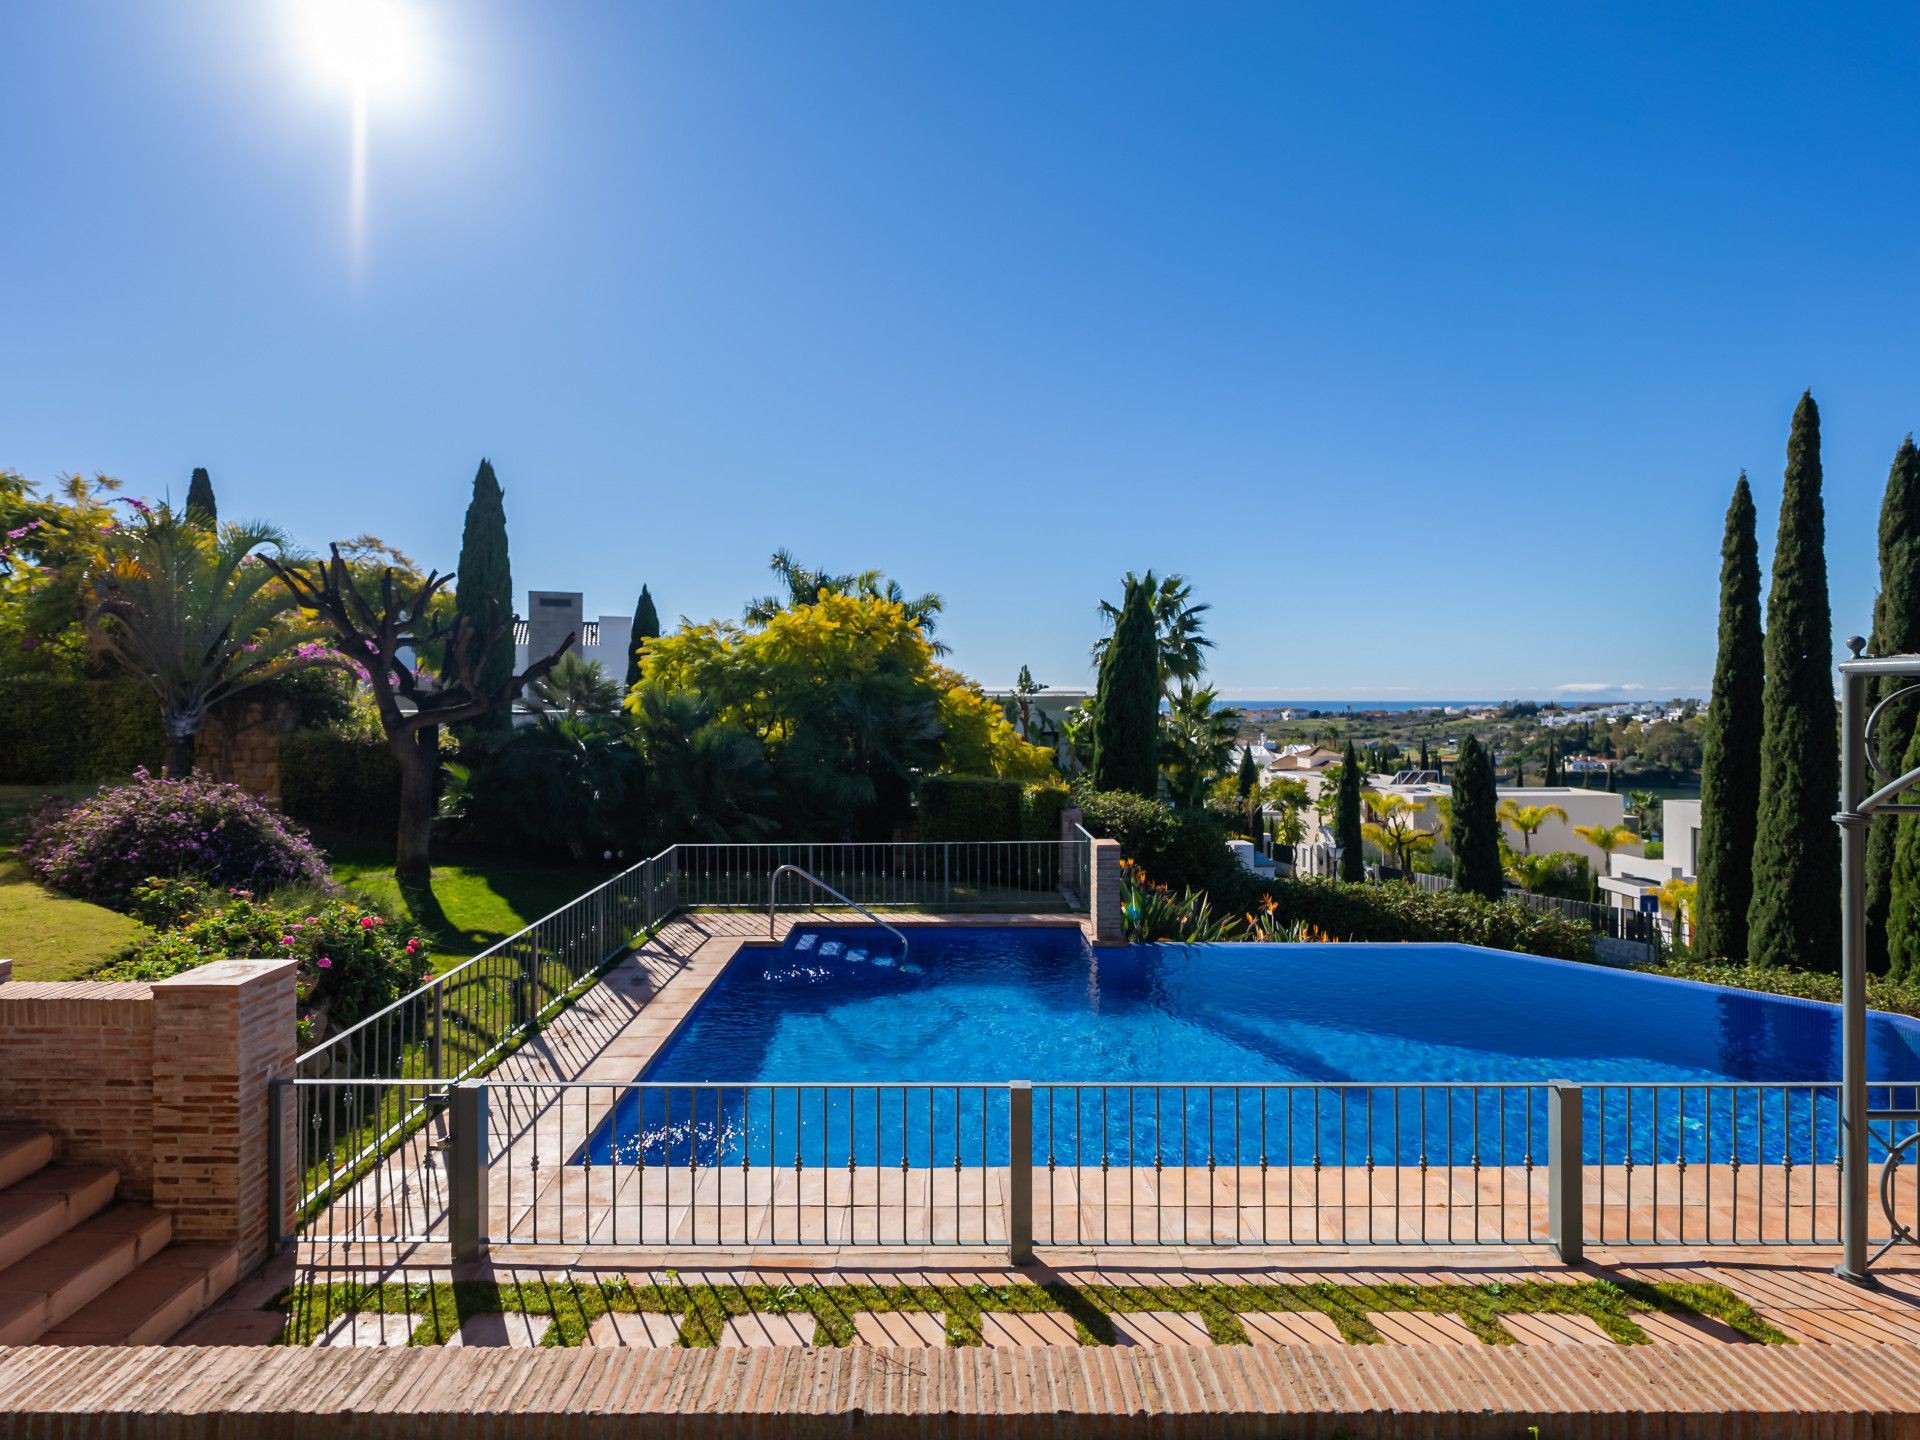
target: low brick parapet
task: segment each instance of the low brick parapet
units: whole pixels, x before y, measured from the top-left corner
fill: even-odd
[[[1920,1401],[1912,1384],[1912,1346],[1744,1347],[1142,1345],[1124,1348],[570,1349],[99,1349],[45,1363],[45,1352],[0,1349],[0,1436],[164,1435],[180,1439],[255,1434],[333,1440],[341,1434],[471,1440],[477,1435],[722,1436],[1002,1437],[1363,1435],[1378,1440],[1443,1434],[1467,1440],[1520,1435],[1678,1437],[1920,1436]]]

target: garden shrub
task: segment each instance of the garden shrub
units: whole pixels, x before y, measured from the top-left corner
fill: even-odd
[[[1576,961],[1593,959],[1593,933],[1585,923],[1455,891],[1431,893],[1406,883],[1352,883],[1322,878],[1282,878],[1261,883],[1249,874],[1245,885],[1212,892],[1216,905],[1231,911],[1251,910],[1263,894],[1274,899],[1283,921],[1315,928],[1335,940],[1386,942],[1464,943]]]
[[[0,783],[46,784],[123,779],[143,766],[157,767],[166,748],[159,707],[151,689],[130,680],[99,681],[48,677],[22,677],[0,681]]]
[[[1056,784],[1029,784],[1022,789],[1020,800],[1020,838],[1029,841],[1058,840],[1061,835],[1060,819],[1062,812],[1071,802],[1071,793],[1066,787]]]
[[[296,731],[282,737],[280,751],[281,806],[285,814],[310,827],[331,832],[391,836],[398,826],[400,779],[398,765],[385,741],[356,738],[325,731]]]
[[[220,959],[286,957],[297,961],[303,1039],[320,1039],[357,1021],[420,985],[428,970],[428,949],[409,919],[389,917],[350,898],[331,898],[291,907],[266,901],[243,889],[201,890],[196,907],[180,915],[177,929],[149,928],[123,955],[97,974],[103,980],[155,981]],[[158,878],[134,888],[135,909],[145,913],[174,913],[190,894],[180,882]]]
[[[919,791],[920,837],[927,842],[1006,841],[1021,837],[1022,786],[1019,782],[989,776],[939,775],[923,779]]]
[[[1247,873],[1227,848],[1226,827],[1218,817],[1206,811],[1177,810],[1163,801],[1146,799],[1130,793],[1083,790],[1076,795],[1085,828],[1096,837],[1118,839],[1123,857],[1137,862],[1155,882],[1176,889],[1211,889],[1217,885],[1229,885]]]
[[[197,777],[181,780],[159,778],[139,769],[129,783],[104,787],[78,802],[53,802],[30,815],[20,852],[33,876],[49,888],[116,909],[127,909],[137,886],[150,877],[190,877],[214,888],[240,887],[259,893],[289,886],[332,888],[326,864],[305,833],[238,786]]]

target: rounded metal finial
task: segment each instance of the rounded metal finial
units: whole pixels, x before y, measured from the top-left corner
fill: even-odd
[[[1864,637],[1856,636],[1849,636],[1845,643],[1853,658],[1857,659],[1861,658],[1868,643]]]

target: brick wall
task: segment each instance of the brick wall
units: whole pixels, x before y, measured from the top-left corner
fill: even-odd
[[[37,1121],[55,1131],[61,1158],[69,1162],[113,1164],[120,1169],[122,1197],[149,1200],[153,1186],[153,988],[145,984],[88,982],[36,983],[9,981],[0,985],[0,1119]]]
[[[296,1011],[293,961],[221,961],[170,978],[153,987],[153,1099],[155,1119],[155,1204],[173,1214],[178,1239],[236,1241],[244,1267],[265,1256],[270,1205],[265,1161],[268,1141],[268,1081],[292,1075]]]
[[[235,699],[210,710],[195,741],[195,767],[213,778],[237,784],[277,806],[281,798],[280,738],[295,727],[298,711],[284,699]]]
[[[61,1160],[119,1166],[123,1196],[149,1201],[173,1214],[175,1238],[236,1243],[246,1266],[266,1255],[271,1207],[267,1169],[270,1079],[291,1077],[295,1053],[296,967],[292,960],[232,960],[213,963],[154,984],[82,982],[60,984],[0,983],[0,1120],[37,1122],[54,1131]],[[289,1195],[297,1179],[289,1166],[284,1182]]]

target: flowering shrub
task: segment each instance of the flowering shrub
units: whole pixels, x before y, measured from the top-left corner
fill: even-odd
[[[1257,901],[1243,916],[1215,912],[1210,894],[1191,888],[1178,893],[1151,880],[1141,866],[1124,858],[1120,863],[1123,930],[1129,943],[1148,943],[1165,940],[1194,943],[1237,941],[1264,942],[1313,941],[1332,944],[1333,938],[1304,921],[1285,922],[1279,916],[1277,902],[1269,895]]]
[[[188,914],[178,929],[145,931],[121,958],[98,973],[100,979],[153,981],[220,959],[286,956],[298,960],[303,1035],[317,1038],[351,1024],[422,983],[428,968],[427,948],[409,921],[391,918],[348,899],[329,899],[310,909],[286,908],[264,902],[237,888],[220,895],[206,895],[207,905]],[[142,903],[169,892],[165,882],[155,881],[138,888]]]
[[[197,777],[180,780],[159,778],[139,769],[129,783],[105,786],[86,800],[44,807],[31,817],[21,853],[34,877],[51,888],[116,909],[127,909],[136,886],[151,877],[191,877],[215,888],[244,887],[258,893],[293,885],[328,890],[333,888],[322,856],[303,832],[239,787]]]

